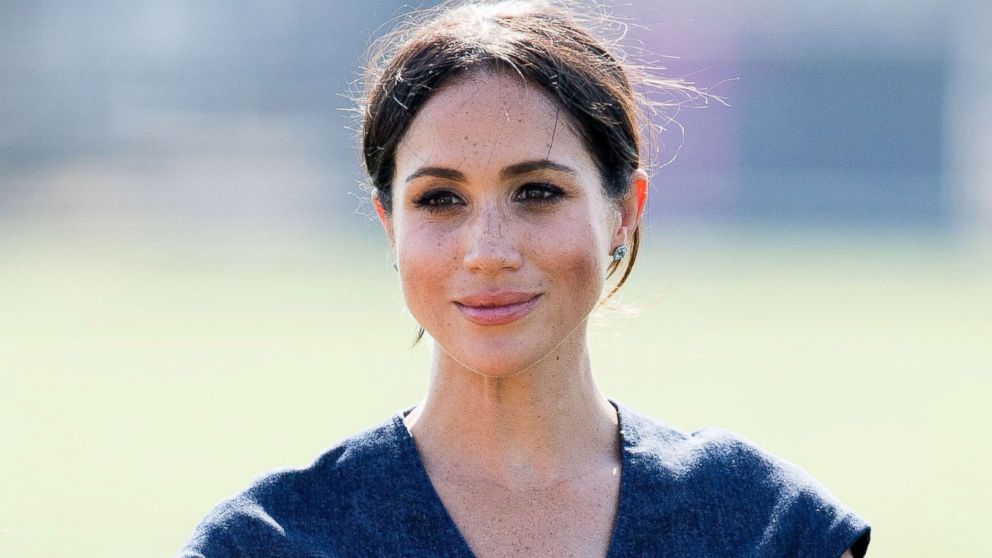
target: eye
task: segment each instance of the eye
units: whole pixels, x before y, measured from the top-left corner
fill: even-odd
[[[532,203],[551,203],[560,200],[564,195],[563,190],[551,184],[545,183],[529,183],[521,187],[516,194],[514,200]]]
[[[431,211],[441,211],[463,203],[461,199],[455,194],[448,190],[431,190],[417,197],[414,201],[414,205]]]

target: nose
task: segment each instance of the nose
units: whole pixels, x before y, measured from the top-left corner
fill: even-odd
[[[468,244],[463,263],[466,269],[490,274],[511,270],[519,269],[522,263],[522,257],[515,240],[509,216],[503,214],[496,204],[492,203],[480,209],[471,221],[467,225]]]

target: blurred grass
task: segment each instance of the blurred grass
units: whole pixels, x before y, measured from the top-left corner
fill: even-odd
[[[375,233],[268,234],[263,227],[229,238],[166,234],[79,235],[7,227],[0,244],[0,555],[26,558],[56,556],[171,556],[210,507],[270,468],[304,465],[336,440],[373,424],[418,399],[426,384],[427,343],[410,351],[414,324],[404,315],[394,273]],[[608,396],[689,431],[710,424],[735,430],[776,454],[802,465],[875,525],[871,556],[983,556],[992,542],[986,523],[992,508],[992,490],[986,476],[992,461],[986,432],[992,363],[992,259],[952,240],[918,233],[679,230],[649,229],[648,246],[623,298],[640,309],[634,316],[608,310],[596,316],[592,344],[598,379]]]

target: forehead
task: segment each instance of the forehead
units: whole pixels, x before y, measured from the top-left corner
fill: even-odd
[[[421,165],[449,165],[481,172],[526,160],[548,159],[578,167],[589,167],[592,162],[569,117],[543,89],[518,76],[501,73],[477,73],[459,79],[438,91],[427,101],[413,121],[397,149],[396,159],[398,178],[402,181],[402,172]]]

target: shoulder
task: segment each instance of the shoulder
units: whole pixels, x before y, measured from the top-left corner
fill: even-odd
[[[764,450],[743,436],[722,428],[705,428],[689,433],[628,409],[624,409],[621,418],[625,449],[643,465],[657,473],[667,475],[690,476],[695,480],[718,486],[725,490],[745,489],[751,499],[765,494],[776,497],[800,497],[805,494],[832,498],[823,486],[801,468]]]
[[[298,534],[305,531],[320,532],[325,538],[346,525],[332,523],[331,518],[347,516],[359,502],[371,503],[374,499],[373,488],[380,484],[377,478],[397,469],[388,463],[402,453],[398,448],[403,442],[396,431],[394,417],[379,425],[340,441],[323,453],[306,468],[277,470],[258,477],[243,491],[224,500],[206,515],[196,528],[188,543],[176,556],[181,558],[243,556],[258,553],[294,555],[296,548],[310,543]]]
[[[626,451],[636,460],[646,466],[681,474],[703,475],[716,481],[731,482],[742,482],[748,479],[786,482],[802,475],[797,468],[765,452],[752,442],[730,431],[718,428],[706,428],[689,433],[620,405],[621,433]]]
[[[639,490],[656,494],[661,490],[679,500],[690,516],[698,517],[707,516],[724,525],[732,525],[741,538],[741,543],[761,550],[753,555],[786,555],[838,557],[850,546],[855,545],[855,556],[860,556],[857,543],[867,546],[870,529],[866,522],[845,506],[805,470],[765,451],[744,437],[724,429],[708,428],[688,433],[630,410],[621,408],[623,435]],[[810,549],[828,549],[824,555]]]

